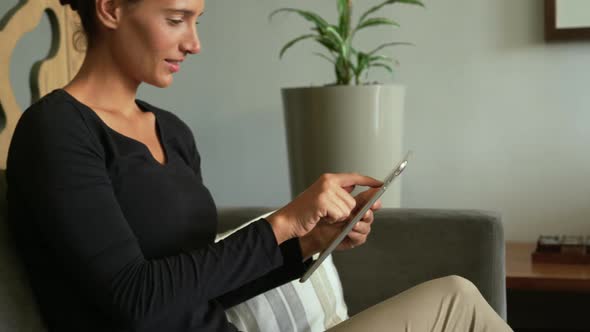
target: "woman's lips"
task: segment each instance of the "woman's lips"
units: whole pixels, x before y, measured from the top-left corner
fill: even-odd
[[[170,70],[170,71],[174,73],[179,71],[180,67],[180,61],[166,59],[165,61],[166,61]]]

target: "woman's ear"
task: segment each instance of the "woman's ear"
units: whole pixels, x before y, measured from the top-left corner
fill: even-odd
[[[96,0],[96,12],[98,21],[108,29],[115,29],[119,26],[121,13],[121,9],[122,1],[118,0]]]

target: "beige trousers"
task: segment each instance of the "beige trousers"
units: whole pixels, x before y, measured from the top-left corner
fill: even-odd
[[[369,331],[373,332],[390,331],[414,332],[483,331],[495,332],[512,331],[505,321],[495,312],[482,296],[474,284],[466,279],[456,276],[450,276],[425,282],[367,309],[330,329],[329,332],[338,332]]]

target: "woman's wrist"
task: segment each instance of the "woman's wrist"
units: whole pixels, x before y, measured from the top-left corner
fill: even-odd
[[[278,245],[294,237],[291,234],[291,233],[288,221],[281,214],[275,213],[266,218],[267,222],[269,222],[273,231],[276,240]]]
[[[303,261],[307,260],[317,253],[321,251],[321,249],[318,244],[317,242],[312,236],[306,235],[307,236],[299,237],[299,239],[298,237],[301,250]]]

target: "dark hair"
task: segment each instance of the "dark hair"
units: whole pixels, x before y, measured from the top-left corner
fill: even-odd
[[[96,37],[96,27],[95,4],[95,0],[60,0],[61,5],[69,5],[71,9],[77,12],[80,18],[82,29],[77,30],[74,36],[74,44],[80,51],[83,40],[79,37],[85,37],[86,43],[86,47],[90,48]]]
[[[77,1],[75,0],[60,0],[60,3],[63,5],[70,5],[70,6],[75,12],[77,9]]]
[[[77,12],[80,18],[82,29],[77,31],[74,38],[74,43],[78,49],[81,43],[80,35],[82,32],[86,40],[86,45],[88,48],[92,47],[93,41],[96,40],[97,27],[96,8],[96,0],[59,0],[62,5],[69,5],[71,9]],[[126,2],[136,2],[139,0],[129,0]]]

